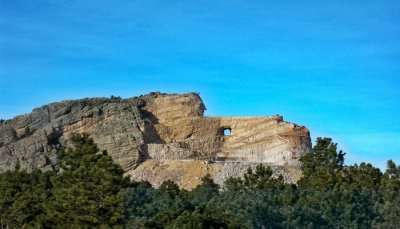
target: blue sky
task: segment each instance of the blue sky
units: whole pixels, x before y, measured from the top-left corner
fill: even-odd
[[[281,114],[288,120],[308,127],[314,136],[330,136],[348,153],[347,158],[349,163],[368,161],[384,169],[386,160],[391,158],[400,163],[400,4],[399,0],[302,1],[188,0],[184,1],[126,0],[107,1],[49,0],[0,0],[0,118],[7,118],[28,112],[33,108],[53,101],[85,97],[118,95],[128,97],[153,91],[174,92],[198,91],[206,103],[208,115],[260,115]]]

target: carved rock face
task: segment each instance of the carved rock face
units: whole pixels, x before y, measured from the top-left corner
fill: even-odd
[[[259,163],[265,163],[276,168],[297,168],[299,164],[299,157],[310,150],[311,146],[309,132],[306,128],[285,122],[281,116],[261,117],[203,117],[205,107],[198,94],[170,94],[152,93],[148,95],[126,99],[110,98],[86,99],[54,103],[35,109],[31,113],[0,123],[0,172],[14,168],[17,163],[29,171],[35,168],[52,169],[57,163],[56,151],[63,145],[67,145],[69,136],[73,133],[88,133],[102,150],[107,150],[114,160],[134,179],[145,179],[156,185],[166,179],[172,179],[185,188],[191,188],[198,184],[196,177],[209,173],[221,184],[227,175],[240,176],[247,168]],[[293,174],[286,176],[288,181],[294,181]]]

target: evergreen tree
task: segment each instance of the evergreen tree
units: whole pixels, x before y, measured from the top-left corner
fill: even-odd
[[[71,138],[73,148],[63,150],[59,153],[60,163],[60,169],[59,174],[52,179],[53,188],[51,197],[47,202],[45,206],[45,212],[47,216],[47,225],[56,228],[83,228],[106,227],[122,225],[123,221],[123,198],[121,190],[129,185],[129,181],[123,177],[123,170],[113,162],[112,158],[105,152],[100,152],[92,140],[86,135],[76,135]]]
[[[337,150],[337,145],[327,138],[319,138],[311,153],[305,155],[301,158],[303,175],[298,184],[286,184],[281,176],[276,176],[270,167],[259,165],[254,169],[250,169],[241,177],[229,178],[221,189],[209,176],[202,178],[202,184],[190,191],[180,189],[173,181],[166,181],[158,188],[154,188],[147,182],[130,182],[128,178],[124,178],[122,169],[112,161],[106,152],[100,152],[92,140],[86,135],[76,135],[71,138],[72,147],[59,152],[59,163],[56,171],[43,172],[36,170],[30,173],[19,169],[18,164],[15,171],[8,171],[0,174],[0,228],[229,228],[400,228],[400,167],[390,160],[384,174],[378,168],[366,163],[351,165],[344,165],[344,153]]]
[[[219,185],[215,184],[209,174],[201,179],[202,183],[190,192],[190,197],[189,197],[192,204],[196,206],[200,205],[204,205],[208,203],[211,199],[218,196],[219,192]]]
[[[383,201],[380,203],[379,210],[382,216],[382,221],[376,224],[378,228],[384,228],[391,229],[400,228],[400,194],[399,196],[400,190],[400,166],[397,166],[393,161],[389,160],[387,164],[387,169],[383,177],[380,192],[382,193],[382,197]]]
[[[44,213],[43,204],[47,199],[51,193],[51,187],[50,178],[55,174],[51,172],[42,173],[41,171],[36,170],[31,173],[19,169],[19,165],[17,165],[15,171],[8,171],[0,175],[0,226],[3,228],[11,228],[40,227],[41,223],[45,217]]]
[[[341,151],[337,152],[337,144],[333,143],[331,138],[318,138],[316,144],[313,148],[311,152],[306,154],[301,158],[303,177],[299,182],[299,185],[303,188],[310,188],[314,189],[323,190],[331,189],[337,183],[340,178],[338,176],[339,172],[343,169],[344,163],[344,155],[346,154]]]

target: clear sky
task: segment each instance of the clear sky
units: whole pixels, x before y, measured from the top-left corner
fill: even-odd
[[[367,161],[383,168],[387,159],[400,160],[400,0],[289,1],[209,0],[124,0],[107,1],[99,0],[0,0],[0,118],[7,119],[19,114],[30,112],[32,108],[58,100],[86,97],[118,95],[128,97],[153,91],[174,92],[198,91],[206,103],[208,115],[260,115],[281,114],[288,120],[308,127],[314,136],[331,136],[347,153],[348,163]]]

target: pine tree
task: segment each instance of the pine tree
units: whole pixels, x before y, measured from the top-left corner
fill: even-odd
[[[333,143],[331,138],[317,138],[317,144],[315,145],[310,153],[306,154],[301,158],[303,177],[299,182],[299,185],[303,188],[307,188],[318,189],[322,191],[328,189],[332,188],[337,183],[339,178],[338,175],[340,171],[342,171],[344,164],[344,157],[345,153],[341,151],[337,152],[337,144]]]
[[[51,197],[45,206],[46,214],[48,218],[48,225],[57,228],[85,228],[118,226],[123,224],[123,198],[121,190],[129,185],[129,181],[123,177],[123,170],[113,162],[112,158],[105,152],[99,152],[99,150],[92,140],[86,135],[76,135],[71,138],[73,148],[63,150],[59,153],[60,163],[60,170],[58,175],[52,179],[53,188]]]

